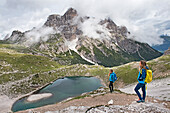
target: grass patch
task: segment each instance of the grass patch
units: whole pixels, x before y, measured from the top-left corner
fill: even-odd
[[[85,47],[83,46],[81,46],[78,50],[78,52],[85,51],[85,55],[89,55],[87,54],[91,53],[91,51]]]
[[[19,71],[15,73],[13,73],[5,74],[1,76],[0,77],[0,83],[5,83],[5,82],[18,80],[26,77],[31,74],[36,73],[40,73],[49,71],[57,68],[61,66],[60,65],[54,61],[53,61],[46,57],[33,55],[23,54],[13,54],[2,52],[0,52],[0,60],[1,66],[0,66],[2,70],[0,70],[4,72],[15,71]],[[4,62],[9,65],[8,66],[4,66],[3,62]],[[20,73],[22,72],[27,72],[25,73]]]
[[[115,70],[115,72],[117,75],[118,79],[122,80],[126,85],[129,84],[136,82],[137,80],[138,71],[137,68],[133,68],[129,65],[127,66],[120,67]]]

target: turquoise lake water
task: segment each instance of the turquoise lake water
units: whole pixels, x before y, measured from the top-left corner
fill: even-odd
[[[48,93],[52,93],[52,96],[50,97],[41,99],[36,101],[30,102],[27,101],[28,96],[18,100],[13,104],[12,109],[13,112],[24,110],[32,108],[40,107],[45,105],[54,104],[61,101],[66,99],[70,97],[73,97],[81,95],[83,93],[93,91],[97,89],[102,86],[101,82],[98,78],[94,77],[80,77],[74,76],[76,77],[66,77],[61,79],[57,79],[56,81],[40,90],[37,94]]]

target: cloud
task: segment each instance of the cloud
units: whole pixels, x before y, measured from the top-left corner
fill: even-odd
[[[43,25],[47,19],[47,18],[49,15],[54,13],[63,14],[66,9],[68,8],[69,0],[65,0],[65,2],[62,2],[62,0],[22,0],[2,0],[0,7],[0,39],[3,39],[7,34],[11,34],[13,30],[18,30],[23,32],[31,29],[34,27],[39,27]]]
[[[55,31],[52,27],[43,27],[39,28],[36,28],[30,31],[31,32],[26,32],[25,34],[26,42],[24,44],[27,46],[29,46],[40,41],[47,41],[49,39],[49,35],[51,34],[55,34],[56,33],[56,29]]]
[[[104,19],[104,18],[109,17],[118,25],[122,25],[126,26],[131,33],[130,37],[134,37],[137,40],[141,42],[146,42],[150,44],[151,45],[160,44],[164,41],[158,37],[164,33],[164,29],[160,29],[160,28],[154,25],[165,22],[170,19],[170,1],[168,0],[141,0],[99,0],[101,1],[93,0],[87,0],[85,1],[74,2],[73,6],[79,11],[81,15],[86,15]]]
[[[100,20],[100,19],[93,18],[89,18],[89,19],[84,21],[83,23],[79,23],[78,25],[79,25],[78,27],[83,31],[83,35],[93,38],[98,39],[103,39],[105,38],[110,39],[111,35],[110,33],[106,27],[107,26],[101,25],[99,24]]]
[[[0,10],[0,40],[7,34],[12,32],[12,30],[17,29],[23,31],[30,29],[33,27],[42,26],[45,21],[50,14],[54,13],[59,14],[63,14],[70,7],[76,8],[80,15],[94,17],[103,19],[109,17],[118,25],[122,25],[126,26],[133,36],[135,36],[135,39],[142,42],[146,42],[151,45],[158,44],[162,43],[162,40],[158,37],[165,32],[167,35],[170,31],[164,28],[166,25],[159,27],[158,25],[163,23],[169,25],[166,23],[170,18],[170,0],[63,0],[7,0],[2,0]],[[91,28],[93,30],[97,28]],[[94,35],[96,33],[91,33]],[[88,34],[88,31],[85,33]],[[85,29],[87,28],[82,28]]]

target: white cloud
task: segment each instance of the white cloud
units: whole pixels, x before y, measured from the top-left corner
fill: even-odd
[[[75,8],[79,11],[80,11],[81,15],[87,15],[96,17],[101,18],[109,17],[118,25],[122,25],[126,26],[131,33],[131,35],[135,35],[135,39],[142,42],[146,42],[152,45],[156,44],[160,44],[164,41],[159,38],[160,35],[164,33],[164,29],[158,29],[160,28],[155,26],[156,24],[164,22],[170,19],[170,1],[168,0],[141,0],[99,0],[101,1],[93,0],[85,0],[87,1],[82,1],[76,2],[73,4]]]
[[[84,35],[90,37],[98,39],[102,39],[106,38],[110,39],[111,35],[106,27],[107,26],[101,25],[99,24],[100,20],[101,19],[91,18],[87,20],[82,23],[79,24],[80,29],[82,30]],[[100,33],[97,33],[98,32]]]
[[[40,27],[42,28],[37,28],[32,30],[29,32],[25,33],[25,36],[27,40],[24,44],[27,46],[31,45],[40,41],[40,40],[45,41],[47,41],[49,37],[48,35],[51,34],[55,34],[56,32],[57,31],[50,27]]]
[[[52,13],[63,14],[67,8],[72,7],[78,10],[79,14],[103,19],[109,17],[118,25],[122,25],[126,26],[133,36],[135,34],[135,39],[142,42],[147,42],[151,45],[155,44],[159,44],[162,42],[158,36],[164,33],[164,27],[159,27],[155,25],[157,25],[170,20],[170,0],[63,0],[8,0],[3,0],[0,8],[0,39],[2,39],[7,33],[11,33],[13,29],[17,29],[23,31],[30,29],[33,27],[40,26],[45,22],[47,17]]]
[[[38,27],[43,25],[47,19],[47,18],[49,15],[54,13],[63,14],[66,9],[68,8],[69,0],[65,0],[65,2],[62,2],[62,0],[22,0],[2,0],[0,10],[0,39],[3,39],[7,34],[11,34],[13,30],[18,30],[23,32],[24,31],[32,29],[34,27]]]

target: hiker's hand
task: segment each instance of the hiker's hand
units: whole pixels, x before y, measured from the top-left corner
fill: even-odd
[[[139,72],[141,70],[140,66],[139,68]]]
[[[110,77],[110,73],[111,74],[109,71],[108,77]]]

